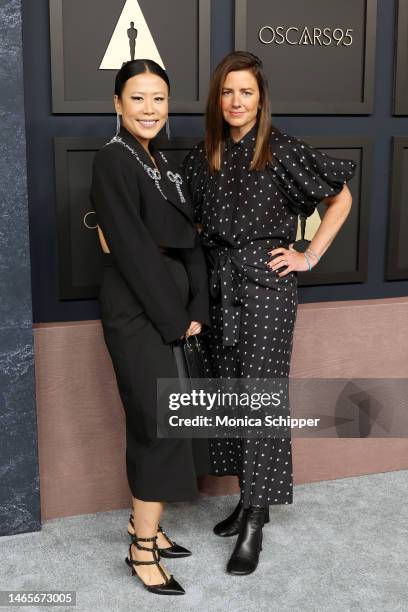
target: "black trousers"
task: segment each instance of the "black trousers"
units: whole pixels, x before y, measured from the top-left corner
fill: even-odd
[[[208,441],[203,440],[156,438],[157,378],[177,378],[177,371],[172,346],[164,343],[159,333],[148,318],[115,265],[111,255],[105,255],[104,275],[99,297],[102,323],[105,341],[111,357],[126,418],[126,464],[128,483],[133,496],[144,501],[185,501],[194,499],[198,496],[197,475],[209,473]],[[186,270],[180,259],[172,251],[172,255],[162,254],[166,266],[187,306],[189,296],[189,282]]]

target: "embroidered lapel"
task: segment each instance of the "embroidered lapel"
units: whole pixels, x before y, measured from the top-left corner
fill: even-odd
[[[194,219],[193,208],[191,203],[185,178],[181,174],[168,160],[164,154],[156,149],[153,149],[153,151],[157,166],[161,174],[161,182],[164,193],[166,194],[167,200],[186,216],[193,225],[194,223]]]
[[[156,162],[157,168],[154,165],[149,155],[138,141],[122,125],[119,135],[120,139],[126,148],[136,157],[135,162],[138,163],[149,176],[153,183],[156,183],[156,187],[163,197],[179,211],[194,225],[194,214],[185,179],[181,175],[173,165],[169,163],[165,155],[158,150],[155,146],[151,144],[150,149]],[[154,182],[154,175],[160,173],[161,178]]]

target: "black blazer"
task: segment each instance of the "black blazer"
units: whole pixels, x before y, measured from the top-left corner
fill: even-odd
[[[123,126],[119,134],[123,143],[135,151],[139,159],[125,146],[117,141],[104,146],[94,157],[91,198],[97,217],[97,221],[104,235],[115,264],[143,309],[166,343],[178,340],[186,331],[191,321],[195,320],[209,325],[208,285],[206,264],[193,216],[193,209],[185,179],[179,187],[172,180],[180,170],[152,146],[150,147],[162,176],[156,181],[150,176],[155,168],[149,156],[142,146]],[[186,309],[177,289],[165,266],[158,246],[177,249],[187,271],[190,283],[190,302]]]

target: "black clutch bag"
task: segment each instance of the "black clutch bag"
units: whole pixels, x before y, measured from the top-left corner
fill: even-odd
[[[197,334],[173,344],[173,349],[179,378],[183,379],[190,378],[204,378],[207,376],[205,360],[205,350],[202,337],[201,339]]]

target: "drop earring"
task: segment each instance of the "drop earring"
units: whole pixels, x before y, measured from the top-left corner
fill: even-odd
[[[170,129],[170,125],[169,118],[167,118],[166,123],[166,132],[168,140],[170,140],[171,136]]]
[[[116,115],[117,119],[116,124],[116,132],[115,136],[118,136],[121,128],[120,116],[118,112]]]

